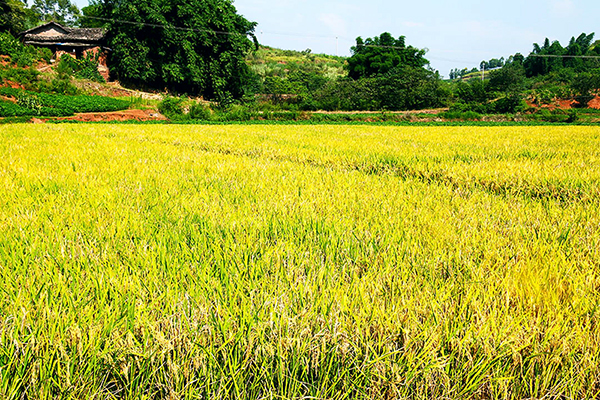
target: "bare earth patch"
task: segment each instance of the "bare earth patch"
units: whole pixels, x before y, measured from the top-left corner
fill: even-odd
[[[152,109],[141,110],[136,109],[134,110],[128,110],[112,112],[86,113],[81,113],[68,117],[52,118],[52,120],[78,121],[85,122],[102,122],[125,121],[161,121],[166,119],[163,115]],[[48,121],[50,119],[36,119],[31,121],[35,123]]]

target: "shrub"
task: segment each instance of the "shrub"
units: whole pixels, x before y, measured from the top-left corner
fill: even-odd
[[[258,115],[250,111],[247,107],[240,105],[231,105],[223,115],[222,113],[221,119],[227,121],[247,121],[252,120],[253,115]]]
[[[497,113],[502,114],[511,114],[525,110],[527,107],[527,105],[519,94],[511,94],[501,98],[490,104],[490,109]]]
[[[205,120],[207,121],[213,119],[213,113],[211,109],[206,105],[199,103],[195,103],[190,106],[188,114],[189,118],[197,120]]]
[[[47,62],[51,59],[52,53],[47,49],[39,49],[32,46],[28,46],[24,45],[9,33],[5,32],[6,33],[0,33],[0,54],[7,55],[11,58],[12,63],[13,63],[20,67],[32,66],[35,63],[43,60]]]
[[[98,71],[98,63],[99,55],[88,54],[83,59],[77,59],[66,54],[60,58],[58,66],[56,68],[60,75],[71,75],[82,79],[86,79],[98,82],[105,82],[105,81]]]
[[[562,123],[575,122],[578,118],[578,113],[574,110],[569,110],[567,111],[559,109],[553,110],[541,109],[537,110],[533,116],[536,120],[540,121],[556,123]]]
[[[165,116],[170,119],[176,119],[180,118],[184,115],[183,110],[183,99],[178,97],[167,96],[159,103],[158,108],[159,112]]]
[[[0,67],[0,81],[11,81],[19,84],[23,86],[28,89],[34,89],[38,82],[39,73],[37,70],[30,68],[26,69],[20,68],[15,68],[9,66],[5,67]]]

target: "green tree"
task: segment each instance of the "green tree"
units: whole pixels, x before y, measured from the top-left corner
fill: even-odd
[[[600,90],[600,69],[597,69],[590,72],[583,72],[577,75],[571,84],[571,87],[575,93],[575,99],[580,107],[587,107],[589,102],[594,98],[598,90]]]
[[[31,9],[34,18],[33,25],[54,21],[69,26],[73,26],[77,25],[80,16],[80,12],[76,5],[69,0],[34,0]]]
[[[197,94],[222,101],[244,96],[249,70],[244,57],[257,45],[248,37],[253,35],[256,24],[239,15],[230,0],[130,0],[126,1],[102,0],[100,13],[102,17],[111,20],[106,24],[108,46],[112,49],[109,60],[112,75],[124,83],[170,90],[183,93]]]
[[[378,109],[395,110],[415,110],[429,108],[435,108],[445,106],[450,96],[450,92],[444,87],[438,73],[424,68],[418,68],[410,66],[396,68],[391,70],[385,74],[377,76],[374,80],[374,91],[379,105]]]
[[[503,92],[520,93],[524,90],[525,78],[525,71],[522,65],[517,63],[506,64],[503,68],[497,70],[491,71],[490,75],[489,86],[490,90]]]
[[[348,60],[348,72],[350,77],[354,79],[358,79],[386,73],[393,69],[406,67],[421,68],[430,63],[424,58],[425,50],[418,49],[414,47],[406,45],[404,35],[396,39],[389,33],[385,32],[378,37],[370,38],[364,40],[359,36],[356,40],[356,46],[351,48],[352,55]]]
[[[27,17],[25,5],[19,0],[0,0],[0,32],[8,32],[15,35],[25,30]]]
[[[79,19],[79,26],[83,28],[99,28],[105,26],[106,22],[102,20],[102,5],[96,0],[90,0],[89,5],[81,9],[81,15]]]

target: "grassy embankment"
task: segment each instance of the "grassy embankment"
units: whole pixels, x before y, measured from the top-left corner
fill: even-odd
[[[600,335],[598,309],[600,298],[600,130],[596,127],[417,128],[312,126],[187,126],[13,125],[0,127],[0,316],[0,395],[8,399],[135,399],[378,398],[597,398],[600,394]]]

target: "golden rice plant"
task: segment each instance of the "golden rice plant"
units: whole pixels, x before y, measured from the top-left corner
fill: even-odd
[[[0,398],[13,399],[489,399],[560,398],[591,399],[600,397],[600,127],[418,127],[314,126],[13,125],[0,128]]]

